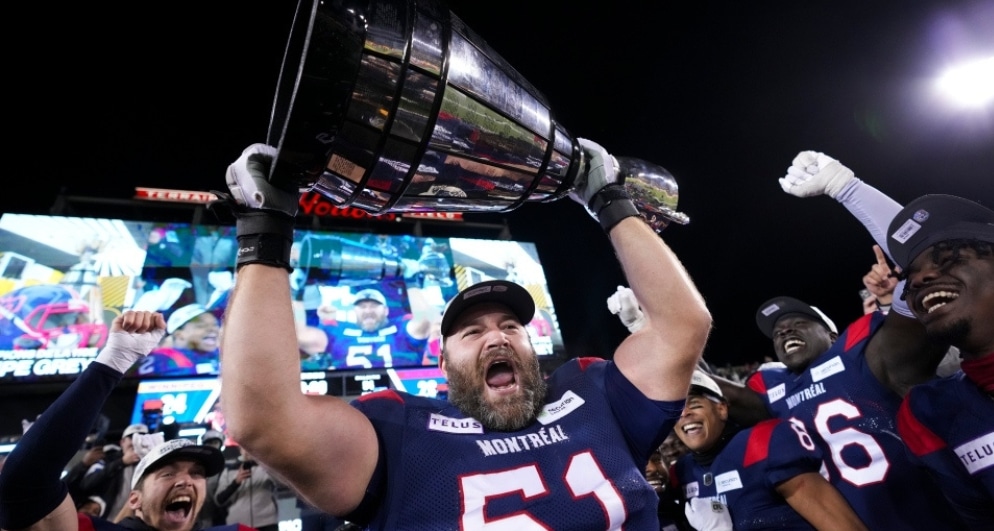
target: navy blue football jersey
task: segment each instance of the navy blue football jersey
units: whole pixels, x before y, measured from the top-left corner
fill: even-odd
[[[687,500],[697,497],[718,500],[728,506],[735,530],[782,529],[811,530],[812,526],[786,502],[776,490],[778,484],[804,473],[819,472],[822,466],[822,455],[805,430],[803,424],[796,420],[771,419],[739,432],[732,438],[710,465],[699,464],[690,453],[681,456],[674,468],[677,484]]]
[[[902,398],[881,384],[868,367],[865,351],[869,339],[883,324],[885,315],[878,311],[863,316],[850,324],[827,351],[815,359],[804,372],[784,382],[783,391],[765,395],[776,399],[770,401],[770,409],[780,418],[795,418],[801,421],[824,455],[829,480],[847,500],[869,529],[948,529],[958,518],[944,498],[934,480],[912,460],[897,432],[896,419]]]
[[[356,512],[345,517],[350,521],[369,523],[371,529],[467,530],[598,529],[659,529],[656,493],[642,475],[652,450],[659,446],[683,410],[684,401],[660,402],[649,400],[622,375],[613,363],[591,357],[568,361],[549,376],[546,404],[536,420],[514,432],[492,432],[445,401],[392,391],[373,393],[356,399],[352,404],[368,417],[379,435],[381,458],[364,500]]]
[[[898,415],[898,430],[909,449],[929,470],[938,482],[942,490],[962,519],[976,529],[994,529],[994,400],[961,372],[914,387],[905,398]]]

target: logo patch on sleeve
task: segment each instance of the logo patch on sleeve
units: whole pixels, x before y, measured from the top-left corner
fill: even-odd
[[[431,431],[446,432],[460,434],[480,434],[484,433],[482,424],[478,421],[472,418],[455,418],[432,413],[430,415],[427,428]]]
[[[994,431],[982,436],[957,447],[954,451],[971,475],[977,474],[978,472],[994,465]]]
[[[775,402],[781,399],[785,396],[785,384],[781,383],[767,391],[768,400],[771,403]]]

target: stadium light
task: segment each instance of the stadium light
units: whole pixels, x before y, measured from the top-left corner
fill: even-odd
[[[951,102],[961,107],[978,108],[994,102],[994,56],[988,58],[966,63],[949,68],[937,79],[936,86]]]

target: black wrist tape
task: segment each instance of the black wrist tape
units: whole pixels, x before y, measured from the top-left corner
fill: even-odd
[[[293,240],[294,218],[284,213],[272,212],[259,210],[244,213],[239,216],[236,223],[237,242],[239,247],[236,262],[236,270],[244,265],[256,263],[282,268],[292,273],[293,269],[290,263],[290,253]]]
[[[613,184],[606,186],[593,195],[590,202],[590,208],[595,214],[604,231],[607,232],[623,219],[634,216],[640,216],[629,195],[621,184]]]

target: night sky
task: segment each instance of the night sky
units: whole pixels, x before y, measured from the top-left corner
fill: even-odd
[[[994,56],[994,1],[959,1],[573,2],[508,0],[491,2],[460,0],[449,7],[546,96],[558,121],[574,136],[596,140],[614,154],[648,159],[672,171],[680,187],[679,209],[691,217],[690,225],[668,227],[661,236],[678,253],[710,306],[716,325],[704,358],[714,363],[758,361],[772,349],[753,322],[756,308],[769,297],[789,294],[821,307],[842,326],[859,316],[861,277],[873,263],[872,239],[841,205],[826,197],[799,199],[781,192],[778,182],[798,150],[815,149],[839,159],[860,177],[903,203],[925,193],[952,193],[994,205],[994,106],[966,111],[947,106],[932,90],[932,79],[947,65],[962,59]],[[9,21],[23,40],[9,50],[7,87],[8,149],[3,212],[48,213],[60,189],[74,195],[128,199],[137,185],[208,191],[223,186],[223,171],[247,144],[265,140],[275,84],[295,3],[158,3],[88,4],[55,7],[41,3]],[[564,200],[548,204],[531,203],[505,216],[466,215],[468,220],[507,221],[513,238],[536,243],[547,272],[569,355],[606,355],[626,331],[606,309],[605,300],[623,280],[606,237],[578,204]]]

